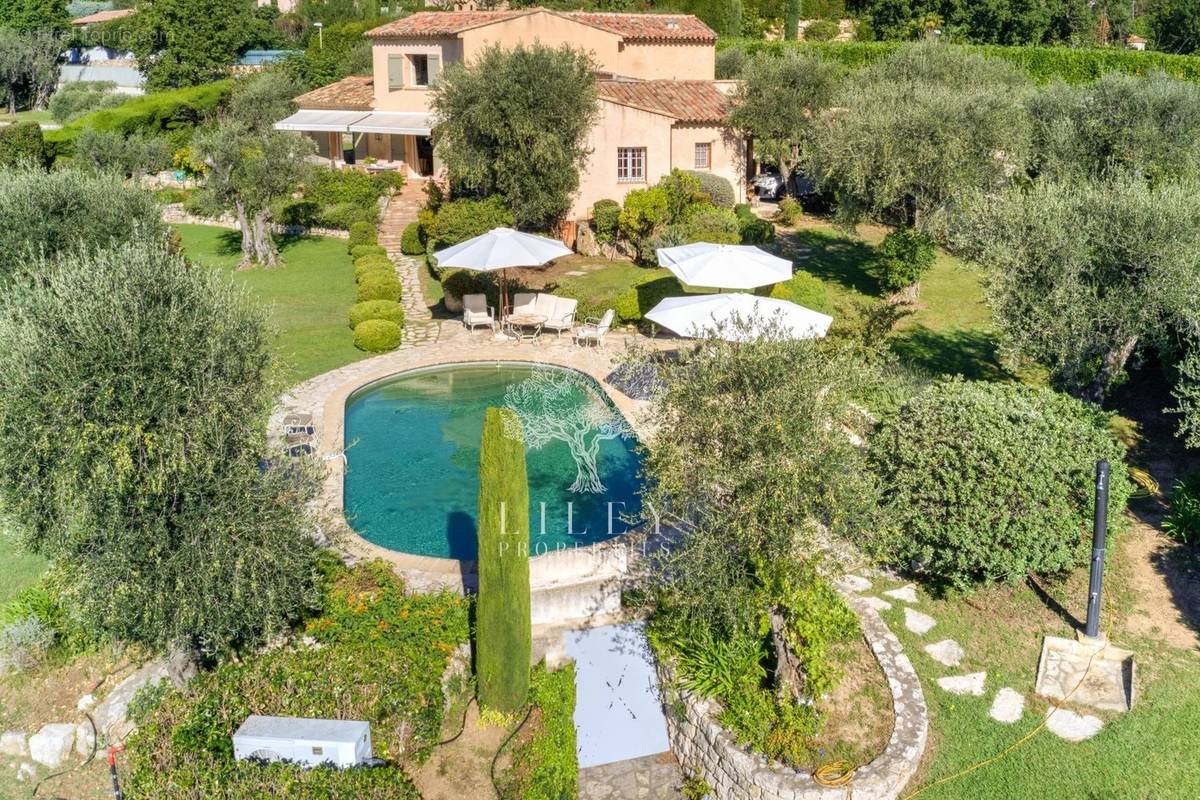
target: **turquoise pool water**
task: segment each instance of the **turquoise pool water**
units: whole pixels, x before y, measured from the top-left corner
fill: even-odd
[[[441,367],[412,371],[363,388],[348,399],[345,415],[347,469],[344,480],[344,508],[351,526],[368,541],[393,550],[427,556],[475,559],[479,446],[485,408],[505,405],[508,388],[527,381],[538,371],[550,371],[540,377],[571,377],[579,380],[560,401],[570,407],[612,403],[589,377],[555,367],[518,363],[490,363]],[[596,464],[603,492],[571,491],[577,476],[576,461],[565,441],[552,440],[538,449],[526,447],[530,497],[531,554],[602,541],[627,530],[621,516],[639,513],[640,463],[633,437],[601,439]]]

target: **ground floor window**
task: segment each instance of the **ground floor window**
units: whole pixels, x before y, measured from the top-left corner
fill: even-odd
[[[695,143],[694,154],[694,169],[706,170],[711,168],[711,143],[707,142]]]
[[[619,181],[628,182],[646,181],[646,148],[642,148],[618,148],[617,161],[617,177]]]

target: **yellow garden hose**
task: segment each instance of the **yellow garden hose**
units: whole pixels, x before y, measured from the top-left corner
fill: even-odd
[[[845,760],[840,760],[827,763],[817,768],[812,774],[813,779],[820,785],[826,787],[840,787],[849,783],[853,778],[857,768]]]

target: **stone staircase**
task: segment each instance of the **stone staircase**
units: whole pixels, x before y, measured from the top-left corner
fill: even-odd
[[[440,331],[440,323],[434,319],[425,302],[421,286],[420,270],[424,269],[423,261],[403,254],[401,250],[401,242],[404,229],[417,219],[417,215],[425,200],[423,180],[409,180],[400,192],[391,198],[382,216],[378,230],[378,241],[387,251],[394,262],[403,290],[402,304],[405,308],[405,339],[402,347],[414,347],[438,341]]]

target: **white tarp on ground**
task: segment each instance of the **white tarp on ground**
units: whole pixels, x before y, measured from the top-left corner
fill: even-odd
[[[669,744],[653,658],[644,634],[644,626],[641,622],[604,626],[565,634],[567,652],[576,662],[576,705],[574,714],[579,768],[584,768],[653,755],[669,751]]]
[[[349,125],[349,131],[354,132],[393,134],[405,134],[427,136],[431,135],[432,115],[427,113],[377,112],[372,112],[361,119]]]
[[[274,124],[274,128],[278,130],[295,131],[310,131],[343,133],[348,132],[350,124],[370,115],[362,111],[300,110],[287,118]]]

